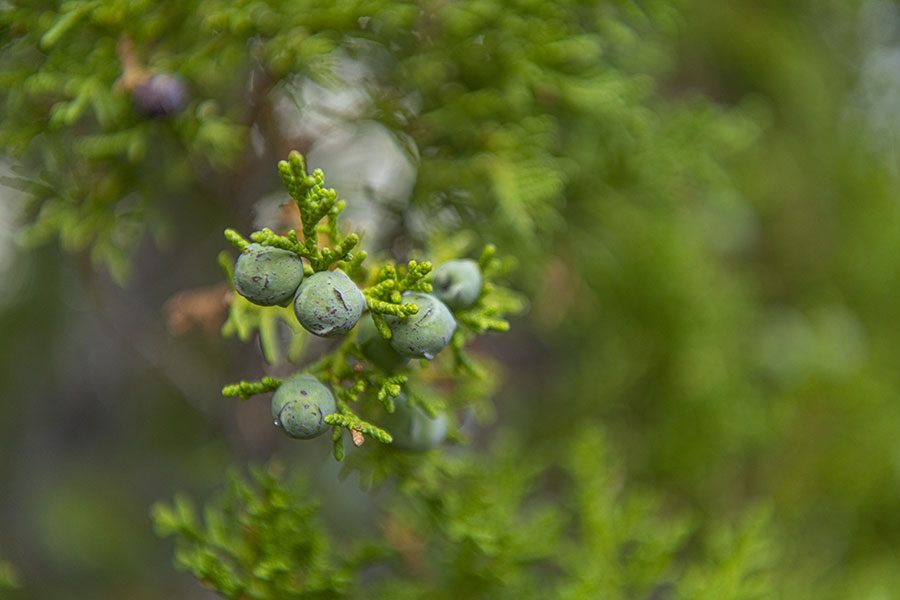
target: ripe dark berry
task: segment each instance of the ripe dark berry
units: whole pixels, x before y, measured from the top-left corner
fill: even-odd
[[[171,116],[180,112],[186,107],[189,97],[187,87],[182,79],[176,75],[168,73],[160,73],[146,78],[134,87],[132,93],[132,100],[137,111],[145,117],[152,118]]]
[[[456,328],[456,322],[448,307],[431,294],[412,292],[404,292],[402,304],[415,303],[418,307],[418,313],[403,318],[390,315],[385,315],[386,321],[392,332],[391,345],[399,354],[410,357],[431,359],[448,344]]]
[[[402,394],[394,400],[395,406],[395,411],[386,415],[383,420],[383,428],[389,432],[393,438],[391,446],[397,449],[414,452],[423,452],[431,449],[443,442],[446,437],[448,426],[445,414],[438,414],[434,419],[418,406],[412,406],[405,395]]]
[[[275,425],[283,430],[289,436],[299,439],[311,439],[324,433],[330,426],[324,421],[324,417],[336,412],[336,404],[330,390],[314,377],[307,375],[297,375],[283,382],[273,394],[271,407]]]
[[[475,303],[482,291],[482,277],[480,269],[476,261],[469,259],[456,259],[443,264],[435,271],[432,282],[433,286],[433,294],[451,308],[456,309],[466,308]]]
[[[290,251],[254,243],[243,250],[235,265],[234,282],[236,290],[243,296],[255,304],[265,306],[283,305],[291,300],[301,283],[304,274],[302,261],[298,255]]]
[[[359,320],[367,304],[365,296],[347,275],[340,271],[323,271],[310,276],[300,285],[294,300],[294,311],[299,322],[309,332],[322,337],[336,337],[349,332]]]

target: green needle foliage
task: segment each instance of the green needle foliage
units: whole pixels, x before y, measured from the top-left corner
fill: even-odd
[[[178,498],[172,506],[155,505],[152,516],[159,535],[176,537],[175,564],[180,568],[188,570],[205,585],[229,598],[269,599],[341,598],[348,585],[352,560],[341,565],[315,518],[316,506],[313,502],[297,503],[298,498],[307,496],[307,490],[297,485],[285,487],[269,472],[257,468],[251,484],[233,475],[229,479],[227,489],[219,501],[206,506],[201,520],[194,505],[186,498]]]
[[[281,385],[282,381],[267,376],[256,382],[242,381],[238,383],[225,386],[222,391],[224,396],[239,396],[242,400],[246,400],[254,395],[274,391]]]
[[[213,251],[198,247],[222,230],[239,252],[252,242],[294,252],[309,275],[340,269],[360,288],[376,339],[390,350],[392,318],[416,318],[419,306],[401,303],[404,291],[429,292],[433,268],[460,256],[477,259],[485,282],[475,304],[453,312],[457,326],[446,349],[434,361],[379,361],[361,325],[335,341],[313,339],[287,306],[260,307],[234,292],[221,334],[262,347],[258,374],[222,375],[224,396],[260,403],[294,372],[315,376],[333,392],[337,411],[324,417],[342,476],[357,478],[381,516],[354,540],[334,539],[315,513],[315,498],[330,507],[327,492],[266,470],[235,478],[205,512],[182,500],[153,512],[160,533],[174,538],[178,565],[227,598],[769,598],[884,598],[900,589],[897,465],[900,212],[896,155],[898,11],[891,1],[623,0],[185,0],[187,1],[0,0],[0,193],[24,192],[11,214],[23,245],[53,244],[156,292],[159,282],[134,276],[135,255],[150,237],[159,248],[202,258]],[[351,176],[320,157],[331,143],[350,154],[367,145],[341,137],[364,130],[382,132],[410,174],[381,177],[399,189],[396,199],[378,190],[343,191]],[[399,451],[383,418],[404,405],[448,419],[445,447],[420,454]],[[180,76],[188,93],[182,109],[156,118],[138,110],[137,85],[157,73]],[[274,221],[248,225],[250,205],[277,188],[276,171],[299,211],[299,226]],[[354,232],[342,225],[360,205],[382,218]],[[58,304],[69,282],[52,271],[60,286],[34,283]],[[33,333],[16,325],[7,346],[26,346]],[[232,282],[235,254],[222,252],[218,261]],[[315,471],[306,453],[290,469]],[[25,588],[28,562],[13,558]],[[16,579],[1,564],[0,588]],[[382,168],[375,150],[362,166]],[[21,391],[0,376],[1,391]]]
[[[0,126],[0,143],[23,175],[6,180],[29,193],[27,242],[39,243],[57,238],[69,250],[89,249],[96,262],[105,262],[120,279],[128,273],[128,256],[148,228],[159,237],[171,228],[166,216],[176,202],[224,193],[222,176],[246,159],[252,126],[262,120],[266,95],[303,78],[327,84],[342,84],[334,63],[339,53],[372,69],[371,104],[362,117],[386,126],[416,147],[419,176],[412,201],[424,215],[456,213],[483,238],[496,238],[503,248],[512,241],[531,259],[548,248],[563,222],[560,211],[563,193],[629,161],[651,148],[670,118],[659,123],[647,109],[652,98],[647,79],[628,75],[628,67],[650,63],[657,49],[637,39],[637,30],[652,38],[679,19],[675,8],[666,4],[515,1],[508,6],[488,0],[443,4],[407,0],[400,2],[237,1],[210,0],[198,11],[190,4],[173,7],[150,2],[107,3],[90,0],[8,2],[0,13],[0,26],[5,42],[0,64],[0,97],[7,117]],[[129,79],[155,72],[176,72],[190,82],[191,99],[185,110],[167,119],[147,120],[131,109]],[[297,196],[316,179],[305,174],[288,189]],[[442,231],[444,218],[430,219],[425,237]],[[326,212],[337,208],[324,198],[309,210]],[[597,141],[610,150],[584,161]],[[250,76],[255,77],[249,106],[245,101]],[[315,252],[309,231],[303,231],[308,252]],[[210,170],[209,177],[192,177],[194,169]],[[124,40],[135,50],[123,53]],[[683,117],[695,122],[694,110]]]
[[[562,473],[551,473],[536,456],[523,459],[523,450],[507,441],[494,445],[495,460],[485,466],[473,455],[455,457],[433,454],[395,469],[399,493],[382,507],[381,537],[337,543],[323,534],[308,489],[295,481],[287,484],[264,470],[255,470],[249,483],[233,476],[219,498],[206,505],[202,522],[190,501],[179,497],[173,505],[157,504],[153,513],[158,533],[176,538],[176,562],[226,598],[309,598],[314,597],[408,599],[427,597],[447,600],[458,597],[513,599],[645,598],[649,597],[753,599],[774,597],[768,576],[773,557],[760,528],[767,521],[762,516],[738,528],[718,528],[710,542],[697,536],[696,521],[667,511],[654,497],[622,493],[620,475],[597,432],[585,432],[575,439]]]

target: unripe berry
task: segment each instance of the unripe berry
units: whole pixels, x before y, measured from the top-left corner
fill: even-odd
[[[383,420],[383,428],[394,437],[390,447],[413,452],[422,452],[432,449],[444,441],[448,428],[447,419],[444,414],[438,414],[434,419],[418,406],[412,406],[405,395],[402,394],[394,400],[395,406],[395,411],[386,415]]]
[[[294,311],[299,322],[307,331],[322,337],[334,337],[342,335],[350,331],[358,321],[367,305],[366,298],[350,278],[341,271],[322,271],[310,276],[300,285],[294,300]]]
[[[418,312],[405,318],[385,314],[386,321],[392,332],[391,345],[399,354],[410,357],[431,359],[448,344],[456,328],[456,321],[447,306],[430,294],[414,292],[404,292],[401,304],[415,303],[418,307]]]
[[[402,356],[395,351],[388,340],[385,340],[377,329],[371,318],[364,318],[360,324],[360,328],[357,339],[362,349],[364,356],[375,366],[388,372],[392,372],[404,367],[409,362],[409,358]]]
[[[451,308],[456,309],[466,308],[475,303],[482,291],[482,275],[477,262],[470,259],[456,259],[443,264],[435,271],[432,282],[433,294]]]
[[[136,110],[144,116],[150,118],[169,116],[176,114],[186,107],[189,97],[187,87],[184,82],[179,76],[168,73],[160,73],[146,78],[133,89],[132,97]]]
[[[302,281],[304,272],[302,261],[298,255],[290,251],[254,243],[243,250],[235,265],[234,282],[236,290],[243,296],[255,304],[265,306],[283,305],[291,299]]]
[[[275,425],[291,437],[299,439],[309,439],[319,436],[330,427],[324,420],[325,416],[336,412],[336,404],[330,390],[313,376],[305,375],[297,375],[283,382],[273,394],[271,407]]]

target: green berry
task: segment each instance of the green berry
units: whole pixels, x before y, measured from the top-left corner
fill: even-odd
[[[395,351],[388,340],[383,338],[371,318],[365,318],[361,322],[357,340],[360,345],[365,358],[375,366],[387,372],[393,372],[406,366],[410,359],[402,356]]]
[[[283,430],[289,436],[299,439],[309,439],[319,436],[330,427],[324,420],[325,416],[336,412],[336,405],[331,391],[314,377],[307,375],[297,375],[283,382],[273,394],[271,407],[275,425]]]
[[[418,307],[418,313],[403,318],[390,315],[385,316],[386,321],[392,332],[391,345],[399,354],[410,357],[431,359],[448,344],[456,328],[456,321],[447,306],[431,294],[412,292],[404,292],[401,304],[415,303]]]
[[[481,293],[483,283],[480,269],[476,261],[469,259],[456,259],[443,264],[435,271],[432,282],[433,294],[452,309],[460,309],[469,307],[477,300]]]
[[[392,448],[414,452],[422,452],[432,449],[444,441],[448,428],[447,417],[443,414],[439,414],[432,419],[421,407],[411,405],[405,395],[402,394],[394,400],[395,406],[395,411],[386,415],[383,420],[383,428],[393,436]]]
[[[265,306],[283,305],[292,298],[301,282],[304,274],[302,261],[298,255],[287,250],[252,243],[242,251],[236,262],[234,273],[235,290],[254,304]]]
[[[310,276],[300,286],[294,301],[294,311],[299,322],[309,332],[322,337],[334,337],[342,335],[350,331],[358,321],[367,305],[365,296],[347,275],[340,271],[323,271]]]

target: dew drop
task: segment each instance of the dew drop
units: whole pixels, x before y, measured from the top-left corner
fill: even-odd
[[[280,421],[276,418],[275,420],[274,418],[274,426],[277,427],[281,427],[281,425]]]

